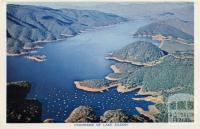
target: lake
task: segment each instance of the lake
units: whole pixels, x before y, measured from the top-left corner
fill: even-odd
[[[130,114],[138,114],[134,107],[141,107],[147,110],[147,106],[154,103],[143,101],[134,101],[130,98],[136,97],[140,97],[134,92],[122,93],[118,93],[114,87],[103,93],[95,93],[87,92],[77,89],[74,84],[74,81],[78,80],[101,79],[111,72],[110,66],[117,62],[105,59],[105,55],[110,52],[121,48],[122,47],[135,41],[132,35],[138,28],[149,23],[146,21],[131,21],[97,29],[82,33],[74,37],[69,38],[65,40],[47,44],[42,48],[37,50],[37,54],[43,54],[47,56],[47,61],[40,63],[26,59],[24,56],[10,57],[7,58],[7,82],[15,81],[26,80],[32,84],[31,90],[27,98],[35,98],[42,102],[43,107],[42,116],[43,119],[52,118],[57,122],[63,122],[69,115],[73,109],[81,105],[87,105],[92,107],[98,116],[103,114],[106,110],[117,109],[122,109]]]

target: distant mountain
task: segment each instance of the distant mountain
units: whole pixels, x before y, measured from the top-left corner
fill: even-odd
[[[164,20],[164,21],[170,19],[181,19],[179,20],[194,22],[194,5],[191,3],[184,3],[186,4],[182,3],[177,4],[179,5],[173,4],[168,4],[169,6],[173,6],[171,7],[164,7],[164,6],[160,8],[162,10],[159,10],[152,15],[149,15],[150,18],[155,21],[159,21]],[[173,8],[174,7],[176,8]]]
[[[56,4],[57,8],[61,8],[65,7],[77,9],[89,9],[96,10],[119,15],[125,17],[135,20],[136,19],[153,19],[153,20],[166,18],[166,16],[169,18],[178,18],[186,20],[190,20],[192,19],[194,10],[193,3],[187,2],[177,2],[179,3],[172,2],[174,3],[168,2],[121,2],[93,2],[89,4],[84,2],[81,3],[77,2],[71,2],[73,3],[68,3]],[[55,5],[51,5],[49,6],[55,7]],[[165,15],[160,15],[160,14],[164,14]]]
[[[169,16],[176,15],[174,13],[170,12],[163,12],[165,13],[161,13],[160,16]]]
[[[193,35],[194,31],[193,28],[193,23],[188,21],[184,21],[179,19],[169,19],[165,21],[162,21],[151,23],[142,27],[140,27],[134,35],[136,36],[141,35],[151,35],[162,34],[164,36],[171,36],[175,38],[181,38],[187,40],[193,41]]]
[[[174,27],[190,35],[194,36],[194,21],[180,20],[182,19],[174,18],[169,18],[165,20],[160,21],[162,22],[161,23],[169,25]]]
[[[118,50],[113,52],[110,56],[111,59],[115,59],[120,61],[123,62],[130,62],[134,64],[142,63],[140,64],[151,62],[157,60],[163,56],[167,54],[167,53],[161,50],[161,49],[149,42],[141,41],[137,41],[124,47]]]
[[[92,27],[104,26],[121,22],[125,21],[128,19],[115,15],[101,12],[92,10],[86,10],[64,9],[54,9],[46,7],[26,5],[18,5],[8,4],[7,7],[7,52],[11,54],[19,54],[27,51],[33,48],[40,42],[44,42],[61,39],[76,35],[77,34],[84,30],[94,28]]]

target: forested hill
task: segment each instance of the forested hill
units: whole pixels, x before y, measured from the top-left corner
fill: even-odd
[[[194,25],[193,21],[187,21],[181,20],[177,18],[172,18],[174,19],[169,19],[161,21],[154,22],[142,27],[140,27],[134,35],[134,36],[143,35],[153,35],[160,34],[166,37],[168,36],[172,36],[174,38],[179,38],[193,42],[194,38]]]
[[[92,10],[86,10],[64,9],[54,9],[47,7],[36,6],[28,5],[18,5],[8,4],[7,7],[7,52],[11,54],[19,54],[35,47],[38,42],[43,42],[61,39],[76,35],[84,30],[93,28],[94,27],[104,26],[121,22],[126,21],[127,19],[116,15]]]

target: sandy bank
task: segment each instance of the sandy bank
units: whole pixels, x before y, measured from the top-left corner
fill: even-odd
[[[117,91],[123,93],[127,92],[136,91],[140,90],[141,87],[139,86],[132,88],[127,88],[121,84],[117,84]]]
[[[160,63],[159,60],[151,61],[153,62],[144,63],[132,61],[124,60],[118,58],[113,56],[109,56],[111,57],[106,57],[106,59],[119,61],[120,62],[125,63],[129,63],[135,65],[141,66],[148,67],[156,65]],[[119,70],[120,70],[120,69],[119,68]]]
[[[138,94],[143,96],[145,97],[139,98],[131,98],[134,100],[142,100],[149,101],[153,102],[157,104],[160,103],[164,103],[163,100],[163,96],[158,92],[148,92],[144,91],[144,90],[143,86],[139,86],[132,88],[127,89],[126,87],[121,84],[116,84],[117,86],[117,91],[120,92],[124,93],[127,92],[136,91],[137,93]]]
[[[7,53],[7,56],[19,56],[24,55],[29,53],[15,53],[17,54],[13,53]]]
[[[140,107],[135,107],[135,108],[139,113],[144,115],[148,117],[154,121],[155,123],[156,120],[154,116],[159,113],[159,111],[156,107],[155,105],[149,105],[148,108],[149,111],[145,111]]]
[[[128,89],[120,83],[117,83],[111,84],[108,86],[102,86],[98,88],[92,88],[90,87],[92,86],[88,87],[88,83],[83,82],[79,81],[75,81],[74,83],[77,88],[83,90],[91,92],[102,92],[106,90],[109,90],[109,88],[116,87],[118,92],[124,93],[126,92],[135,91],[141,88],[141,87],[138,86],[138,87]]]
[[[103,86],[102,86],[98,88],[92,88],[87,86],[84,82],[76,81],[74,83],[76,87],[77,88],[85,91],[94,92],[102,92],[109,89],[109,88],[114,87],[117,85]]]
[[[114,78],[107,76],[104,78],[111,81],[115,81],[119,79],[115,78]]]
[[[147,96],[149,97],[137,98],[131,98],[134,100],[138,101],[143,100],[153,102],[157,104],[160,103],[164,103],[163,100],[163,96],[157,96],[155,97],[151,96]]]
[[[152,102],[156,103],[153,105],[149,105],[148,107],[148,111],[144,111],[141,107],[137,107],[135,108],[139,113],[144,115],[150,118],[155,122],[156,121],[154,116],[159,113],[159,111],[156,107],[157,103],[158,104],[164,103],[164,99],[160,92],[145,91],[145,90],[142,85],[140,89],[138,92],[139,95],[143,95],[147,97],[137,98],[132,98],[132,99],[137,101],[138,99],[138,101],[143,100]]]
[[[120,69],[115,65],[111,65],[111,69],[112,69],[114,73],[121,73]]]

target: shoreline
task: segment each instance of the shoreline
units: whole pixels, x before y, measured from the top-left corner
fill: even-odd
[[[80,32],[75,35],[70,35],[60,39],[52,40],[35,41],[31,43],[37,43],[35,44],[37,45],[32,48],[27,49],[23,49],[21,50],[25,50],[28,52],[13,53],[9,53],[7,52],[6,56],[14,56],[12,57],[17,56],[21,56],[31,53],[31,51],[36,49],[43,48],[43,45],[47,44],[45,43],[50,43],[54,42],[68,40],[66,39],[74,37],[82,33],[84,33],[98,30],[109,27],[112,27],[118,24],[124,24],[122,23],[133,21],[131,20],[128,20],[124,21],[117,23],[107,25],[95,27],[90,28],[87,30],[80,30]],[[39,45],[42,44],[41,46]],[[61,35],[63,35],[62,33]]]
[[[138,112],[138,113],[146,116],[151,119],[155,122],[156,120],[155,115],[159,113],[159,111],[156,106],[157,104],[164,103],[164,99],[160,92],[145,91],[144,87],[142,86],[138,86],[128,89],[120,83],[112,85],[110,85],[107,87],[102,86],[101,88],[90,88],[82,86],[81,87],[80,81],[76,81],[74,82],[77,88],[80,89],[91,92],[104,92],[102,91],[107,90],[112,87],[116,87],[117,88],[117,92],[123,93],[130,92],[137,92],[138,95],[142,95],[144,97],[136,98],[132,98],[133,101],[147,101],[155,103],[156,104],[150,105],[148,105],[148,111],[144,111],[143,108],[139,107],[135,107],[135,108]],[[111,65],[110,67],[114,73],[121,73],[120,68],[116,68],[118,67],[115,65]],[[156,65],[156,64],[161,63],[161,61],[157,61],[156,63],[155,60],[153,65],[144,66],[146,65],[140,63],[136,63],[142,65],[145,67]],[[112,78],[108,76],[106,76],[105,79],[112,81],[115,81],[119,79]],[[111,58],[123,63],[124,63],[123,60],[120,60],[116,58]],[[132,65],[132,62],[128,61],[126,61],[126,63],[131,63]],[[107,57],[107,59],[112,59],[108,57]],[[110,53],[110,57],[112,54],[113,53]]]
[[[86,87],[84,86],[84,82],[78,81],[74,81],[74,83],[76,87],[77,88],[85,91],[92,92],[99,92],[108,91],[109,89],[110,88],[115,87],[117,88],[117,92],[122,93],[128,92],[135,91],[141,88],[141,86],[138,86],[130,89],[126,89],[121,83],[113,84],[108,85],[110,86],[101,86],[101,88],[94,88]]]
[[[105,58],[109,60],[114,60],[119,62],[122,63],[130,63],[130,64],[139,66],[148,67],[154,66],[161,63],[160,59],[161,61],[163,59],[167,56],[172,54],[166,54],[168,55],[163,55],[165,56],[161,57],[157,60],[151,62],[145,63],[135,62],[133,61],[123,60],[116,57],[114,57],[111,55],[110,57],[108,56]],[[114,66],[114,70],[112,71],[116,70],[119,70],[120,71],[120,69]],[[118,72],[120,73],[122,72]]]
[[[148,105],[148,111],[144,111],[143,108],[139,107],[135,107],[135,108],[138,112],[138,113],[146,116],[153,120],[155,122],[156,120],[155,115],[159,113],[160,112],[156,106],[158,104],[163,104],[164,102],[164,98],[161,92],[145,91],[144,87],[142,86],[137,86],[133,88],[128,89],[124,86],[121,84],[116,84],[117,91],[123,93],[128,92],[132,92],[136,91],[138,95],[142,95],[144,97],[136,98],[132,98],[133,101],[147,101],[155,103],[156,104],[150,105]],[[167,55],[162,57],[158,60],[146,63],[135,62],[131,61],[123,60],[116,57],[113,57],[113,53],[108,53],[106,59],[113,60],[115,60],[122,63],[129,63],[135,65],[137,65],[145,67],[150,67],[161,63],[164,58],[169,55]],[[115,73],[121,73],[120,67],[119,69],[115,64],[110,66],[114,74]],[[115,78],[114,78],[107,76],[104,78],[111,81],[115,81],[119,79]]]
[[[129,63],[133,65],[144,66],[153,66],[155,62],[155,61],[147,63],[136,62],[132,61],[124,60],[118,58],[111,55],[112,56],[108,56],[105,58],[109,60],[113,60],[123,63]]]
[[[143,108],[139,107],[135,107],[135,108],[137,111],[138,112],[141,114],[146,116],[150,118],[155,122],[156,120],[155,115],[160,113],[160,112],[156,106],[158,104],[162,104],[164,103],[164,99],[163,95],[160,95],[162,94],[158,92],[146,91],[144,89],[142,85],[141,88],[138,92],[139,95],[145,95],[143,96],[147,95],[147,97],[135,98],[131,98],[136,101],[140,101],[142,100],[152,102],[156,104],[150,105],[148,107],[148,111],[145,111]]]
[[[94,88],[86,87],[82,84],[80,84],[85,82],[78,81],[74,81],[74,83],[76,87],[77,88],[85,91],[92,92],[105,92],[103,91],[107,90],[112,87],[115,87],[117,85],[110,85],[109,87],[103,86],[100,88]]]
[[[142,101],[140,100],[149,101],[154,103],[156,103],[152,105],[148,105],[148,111],[145,111],[143,108],[139,107],[135,107],[139,114],[145,115],[147,117],[151,119],[155,122],[156,120],[155,115],[159,113],[159,111],[156,106],[156,105],[160,103],[164,103],[163,100],[163,96],[159,94],[161,93],[156,92],[152,92],[148,91],[149,92],[144,91],[144,90],[143,86],[137,86],[133,88],[127,89],[121,84],[114,84],[107,87],[103,86],[100,88],[95,88],[85,87],[83,84],[82,86],[80,81],[75,81],[74,83],[77,89],[83,90],[89,92],[102,92],[110,90],[108,89],[114,87],[118,88],[117,89],[117,92],[121,93],[132,92],[136,91],[138,95],[144,95],[144,97],[138,98],[132,98],[133,101]],[[146,98],[145,95],[148,95]]]
[[[6,56],[20,56],[24,55],[29,54],[33,51],[38,49],[45,48],[42,46],[48,43],[60,41],[68,39],[66,38],[62,39],[60,39],[48,41],[35,41],[31,43],[36,43],[34,47],[30,48],[27,48],[23,49],[25,48],[21,49],[26,51],[27,52],[13,53],[9,53],[7,52]]]
[[[116,81],[120,79],[109,77],[110,76],[106,76],[105,79],[112,81]]]
[[[140,91],[141,87],[142,86],[138,86],[128,89],[126,89],[125,86],[121,85],[123,84],[118,84],[117,89],[118,92],[122,93],[129,92],[133,92],[138,90],[139,89]]]
[[[12,57],[16,56],[20,56],[28,54],[29,53],[21,53],[17,54],[16,52],[16,54],[12,53],[8,53],[5,55]]]
[[[160,112],[156,107],[155,105],[149,105],[148,107],[148,111],[145,111],[143,108],[139,107],[135,107],[135,108],[139,114],[141,114],[153,120],[153,122],[157,122],[156,121],[155,115],[159,113]]]
[[[113,71],[115,73],[121,73],[120,69],[116,67],[118,66],[115,65],[111,65],[110,67]]]

